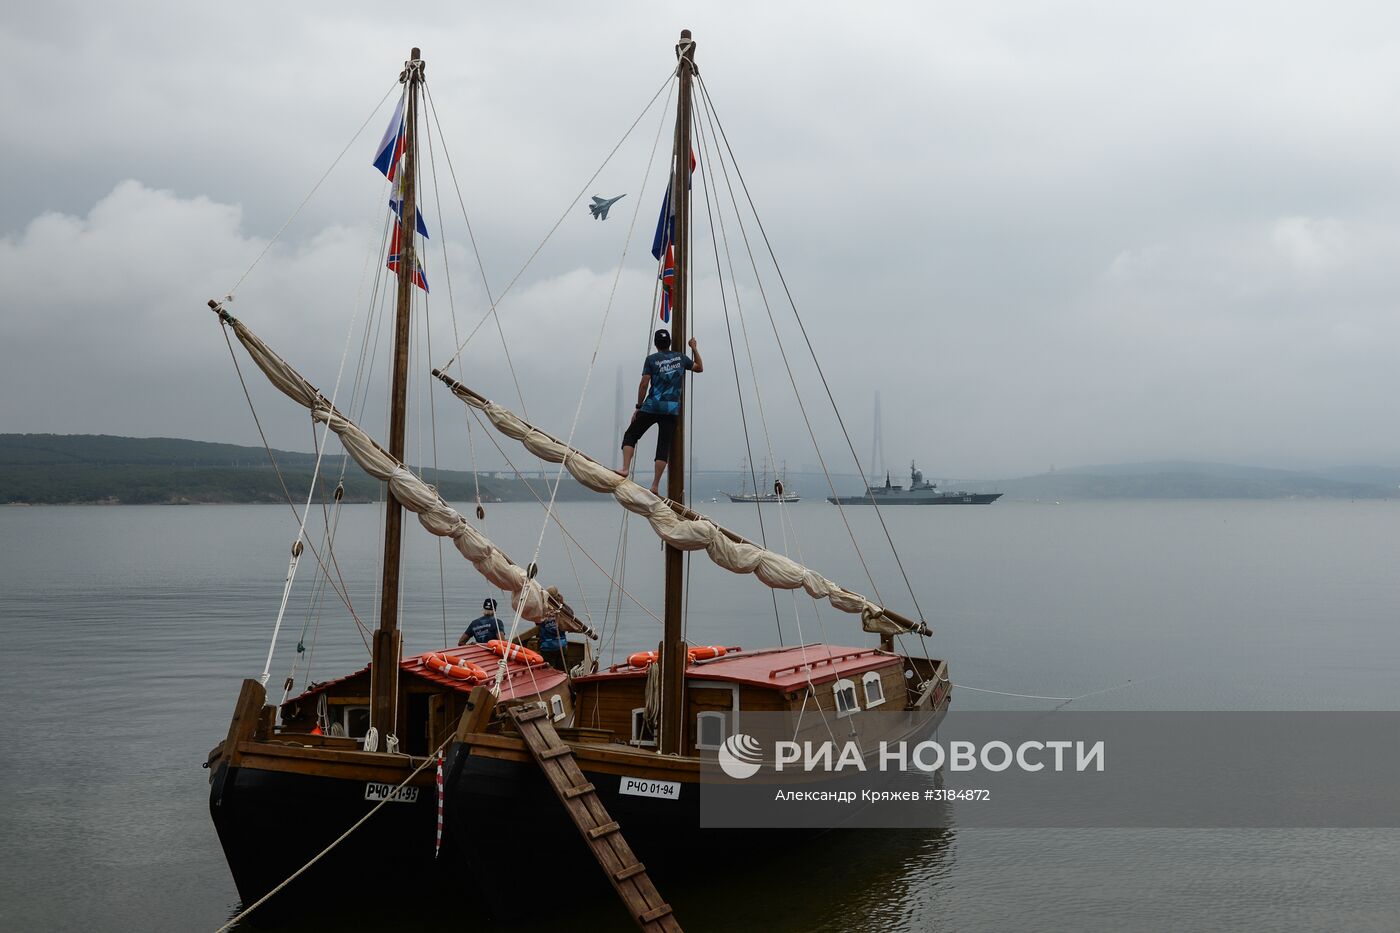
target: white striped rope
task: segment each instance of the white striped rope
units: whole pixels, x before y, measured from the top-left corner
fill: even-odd
[[[952,684],[957,689],[1017,698],[1044,700],[1067,703],[1110,692],[1125,688],[1135,683],[1131,678],[1123,683],[1071,697],[1032,695],[994,690],[969,686],[964,684]]]

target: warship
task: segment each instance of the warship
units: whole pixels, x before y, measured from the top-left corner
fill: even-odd
[[[989,504],[1001,497],[1001,493],[940,492],[934,483],[925,481],[922,473],[912,461],[909,489],[892,484],[888,472],[883,486],[869,485],[864,494],[853,496],[828,496],[828,502],[840,505],[859,505],[863,504],[896,505],[975,504]]]

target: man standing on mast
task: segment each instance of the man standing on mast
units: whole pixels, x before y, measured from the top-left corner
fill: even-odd
[[[659,494],[660,481],[666,468],[681,402],[685,370],[703,373],[703,363],[695,337],[690,339],[689,344],[694,359],[678,351],[671,350],[671,337],[669,331],[662,329],[655,332],[654,343],[657,351],[646,358],[639,388],[636,410],[622,440],[623,463],[619,473],[624,476],[629,475],[637,442],[654,423],[658,429],[653,482],[650,487],[653,494]]]

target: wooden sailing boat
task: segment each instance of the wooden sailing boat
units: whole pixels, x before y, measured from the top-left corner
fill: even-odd
[[[312,687],[278,705],[269,705],[264,680],[244,680],[226,738],[209,753],[211,815],[241,898],[251,904],[295,877],[274,903],[286,907],[344,889],[345,878],[358,878],[371,863],[376,877],[422,885],[462,867],[451,848],[434,858],[439,801],[435,788],[435,756],[471,705],[470,692],[479,684],[493,681],[497,702],[540,704],[562,721],[573,712],[566,676],[532,653],[469,644],[403,659],[399,617],[402,522],[406,507],[433,533],[447,537],[494,584],[510,591],[528,620],[559,614],[567,630],[582,630],[554,590],[546,590],[484,538],[404,466],[410,326],[418,265],[416,247],[417,123],[424,64],[416,47],[399,78],[403,86],[402,200],[393,241],[399,244],[388,447],[380,447],[218,301],[208,302],[275,386],[336,433],[357,463],[388,486],[378,620],[368,667]],[[292,551],[294,563],[303,550],[300,536]]]
[[[505,891],[511,873],[549,842],[579,838],[566,812],[571,800],[596,796],[613,820],[583,833],[592,840],[618,829],[650,871],[692,864],[703,850],[714,846],[733,858],[743,846],[731,832],[701,830],[699,818],[700,752],[724,742],[726,716],[753,711],[808,711],[838,717],[878,703],[920,714],[920,728],[931,730],[948,707],[951,691],[946,662],[897,654],[892,637],[897,634],[930,634],[924,624],[877,605],[782,556],[764,549],[685,508],[685,413],[677,418],[666,498],[659,497],[530,424],[444,373],[433,371],[464,402],[482,412],[502,433],[523,443],[536,456],[562,465],[586,487],[613,495],[624,508],[644,516],[665,542],[664,634],[659,649],[597,673],[576,677],[572,727],[555,730],[565,744],[540,751],[511,719],[489,716],[487,691],[480,691],[481,708],[464,718],[448,755],[448,833],[489,832],[494,845],[472,868],[476,877],[494,878]],[[713,646],[692,649],[683,639],[684,556],[687,550],[701,550],[728,571],[754,574],[770,587],[799,588],[843,611],[859,614],[867,631],[881,635],[879,647],[813,644],[742,651]],[[687,311],[689,181],[686,155],[691,152],[691,105],[695,44],[684,30],[677,45],[678,89],[670,190],[675,209],[674,238],[677,287],[671,297],[673,346],[684,347],[689,333]],[[583,781],[563,788],[545,783],[534,760],[568,753],[578,765]],[[662,791],[648,796],[624,792],[627,780],[645,781]],[[638,868],[632,864],[610,872],[613,882]],[[904,735],[867,736],[870,741]],[[768,843],[785,838],[768,832]]]
[[[761,475],[763,481],[755,483],[755,489],[751,492],[747,489],[748,479],[748,462],[746,458],[740,465],[741,489],[739,493],[727,492],[726,494],[730,501],[736,503],[797,503],[801,497],[787,487],[785,463],[783,469],[775,472],[771,488],[768,479],[768,463],[765,462]]]

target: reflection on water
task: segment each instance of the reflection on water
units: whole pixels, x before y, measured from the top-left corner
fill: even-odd
[[[0,707],[6,711],[0,756],[0,929],[212,930],[237,911],[236,896],[207,814],[206,753],[224,734],[241,678],[260,672],[295,524],[286,508],[270,507],[15,508],[0,510]],[[893,510],[887,517],[933,628],[932,651],[951,660],[954,682],[1014,692],[1071,696],[1133,679],[1134,687],[1084,700],[1093,709],[1396,709],[1397,703],[1400,508],[1394,503],[1298,502],[1125,503],[1046,506],[1004,502],[978,509]],[[959,831],[834,832],[759,865],[709,866],[662,888],[687,929],[847,930],[1387,929],[1400,913],[1400,835],[1393,831]],[[406,538],[405,651],[419,652],[453,641],[488,591],[450,549],[439,580],[437,541],[418,533]],[[692,560],[691,638],[756,647],[778,640],[771,600],[758,585]],[[305,585],[289,611],[271,683],[285,678],[298,639],[316,645],[310,675],[324,679],[364,664],[367,652],[337,600],[314,604]],[[442,911],[476,928],[470,877],[433,904],[409,904],[365,890],[362,878],[347,878],[320,917],[300,921],[294,929],[391,929]],[[605,629],[604,659],[655,645],[658,627],[645,612],[626,604],[620,626],[602,622],[608,586],[576,552],[572,563],[553,537],[540,556],[541,579],[559,585]],[[539,864],[518,866],[522,896],[555,898],[578,929],[629,928],[608,892],[579,891],[576,868],[541,852]],[[868,589],[833,508],[816,501],[787,509],[807,563],[857,589]],[[354,605],[372,623],[378,509],[347,507],[336,553]],[[781,639],[865,643],[853,619],[779,593]],[[564,504],[563,518],[604,565],[617,547],[617,509],[600,502]],[[486,531],[521,561],[534,553],[540,511],[534,505],[494,505]],[[660,605],[660,553],[649,531],[634,523],[627,553],[627,587],[649,606]],[[881,553],[872,515],[852,517],[880,592],[901,606],[899,571]],[[953,701],[961,709],[1025,708],[1022,701],[962,690]],[[756,535],[753,506],[706,505],[723,523]],[[495,928],[558,930],[558,917]]]

